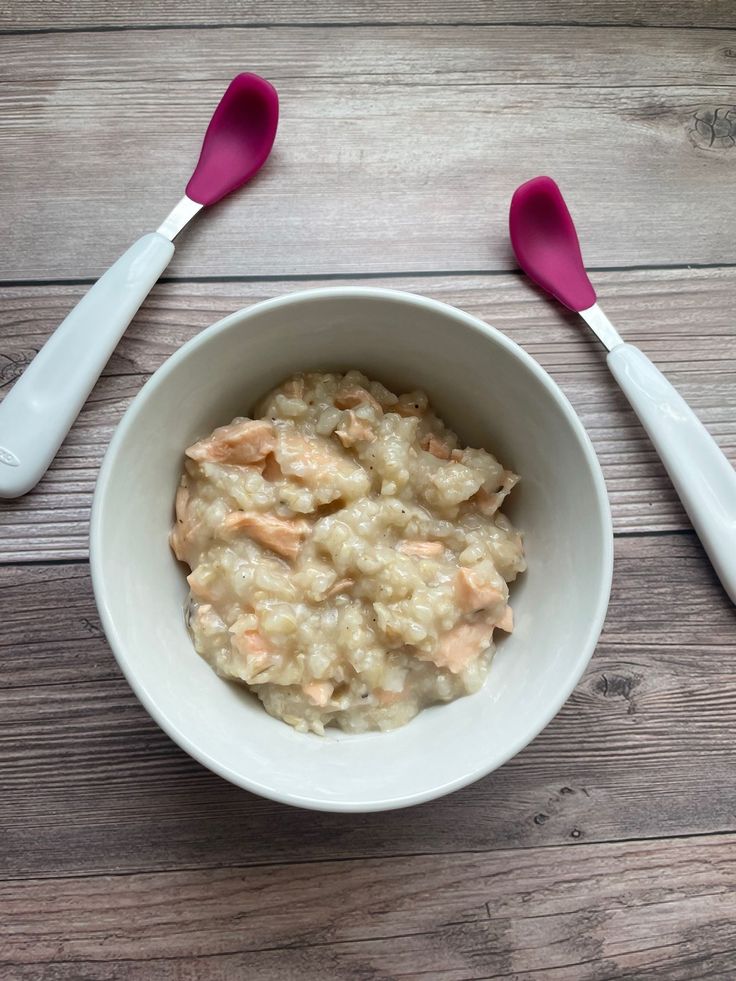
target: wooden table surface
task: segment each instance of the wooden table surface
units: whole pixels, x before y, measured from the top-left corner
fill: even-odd
[[[554,175],[570,198],[602,304],[624,334],[652,357],[688,399],[733,462],[736,457],[736,9],[733,0],[650,2],[631,0],[420,0],[416,3],[190,0],[135,3],[5,0],[0,9],[0,215],[0,383],[6,392],[52,330],[106,266],[178,200],[211,111],[232,75],[250,69],[273,80],[283,100],[281,127],[272,161],[250,188],[217,206],[181,239],[173,262],[121,342],[48,475],[31,495],[0,505],[0,861],[0,977],[11,979],[430,979],[733,978],[736,973],[736,619],[637,421],[609,376],[600,347],[515,272],[505,228],[513,187],[540,172]],[[103,636],[90,589],[86,531],[96,472],[113,428],[143,382],[181,343],[226,313],[268,296],[332,282],[383,284],[438,297],[493,322],[540,361],[571,399],[593,439],[606,476],[616,528],[614,590],[605,629],[589,669],[563,710],[538,739],[502,769],[462,792],[408,811],[361,816],[312,814],[261,800],[218,779],[185,755],[152,722],[124,682]]]

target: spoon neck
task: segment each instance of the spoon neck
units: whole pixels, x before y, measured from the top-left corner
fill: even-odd
[[[185,194],[158,228],[157,232],[173,242],[176,237],[196,214],[202,209],[203,205],[191,199]]]
[[[590,307],[584,310],[578,312],[608,351],[624,343],[624,342],[614,326],[596,302]]]

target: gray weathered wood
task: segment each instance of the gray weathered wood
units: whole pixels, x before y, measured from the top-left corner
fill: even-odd
[[[327,24],[331,25],[413,23],[421,24],[454,23],[502,24],[513,23],[608,24],[628,26],[733,27],[733,9],[729,0],[650,0],[643,4],[637,0],[548,0],[542,5],[536,0],[421,0],[409,3],[398,3],[393,0],[319,0],[246,0],[234,4],[228,0],[158,0],[153,7],[120,3],[115,0],[97,0],[71,3],[66,0],[6,0],[3,6],[0,29],[29,30],[69,30],[74,28],[146,26],[152,24],[178,26]]]
[[[628,977],[689,981],[696,977],[728,977],[736,938],[736,840],[732,835],[709,838],[444,856],[421,856],[351,862],[298,863],[260,869],[243,867],[171,873],[4,883],[1,887],[5,959],[39,971],[53,964],[54,978],[89,977],[142,978],[144,969],[165,981],[193,976],[279,978],[318,977],[327,979],[429,977],[440,979],[522,978],[589,979]]]
[[[523,278],[513,276],[394,278],[367,281],[435,296],[488,320],[524,346],[548,370],[570,398],[591,435],[605,473],[618,532],[682,529],[689,526],[659,461],[607,369],[601,348],[573,317],[537,294]],[[5,560],[84,557],[87,551],[87,519],[96,473],[113,428],[147,376],[184,341],[222,315],[267,297],[323,283],[289,282],[200,284],[160,283],[123,340],[47,477],[31,495],[13,502],[0,502],[0,555]],[[731,301],[736,288],[736,269],[717,270],[598,273],[595,277],[602,303],[628,339],[639,344],[662,368],[699,413],[732,461],[736,461],[736,338]],[[85,288],[77,287],[6,288],[0,291],[0,385],[7,387]]]
[[[157,225],[180,197],[214,105],[236,70],[250,68],[273,80],[282,95],[282,118],[275,155],[257,181],[201,218],[172,261],[171,275],[254,275],[505,269],[512,267],[507,230],[508,203],[515,185],[541,172],[554,175],[570,198],[590,266],[733,262],[733,198],[727,194],[736,173],[736,31],[522,26],[244,29],[43,34],[0,37],[0,153],[5,161],[0,196],[5,231],[0,280],[96,277],[139,235]]]
[[[400,5],[389,0],[162,0],[146,5],[105,0],[5,0],[0,9],[0,210],[0,397],[83,290],[133,239],[156,224],[180,194],[213,106],[233,73],[250,68],[273,79],[282,97],[282,124],[273,160],[251,187],[207,214],[179,243],[174,261],[122,342],[46,480],[27,499],[0,503],[0,973],[14,981],[279,981],[416,978],[683,981],[732,977],[736,944],[736,754],[736,620],[637,422],[607,374],[601,352],[573,321],[510,271],[505,212],[514,186],[538,172],[552,173],[568,195],[590,266],[619,269],[593,275],[604,306],[623,333],[654,358],[688,398],[730,457],[736,461],[736,331],[733,322],[736,134],[736,21],[733,0],[424,0]],[[255,798],[208,773],[171,743],[144,712],[120,674],[100,629],[84,557],[93,480],[112,429],[147,376],[181,343],[220,316],[265,297],[333,281],[395,286],[442,298],[496,324],[535,356],[567,392],[593,438],[606,474],[617,530],[614,590],[605,629],[590,668],[563,710],[538,739],[502,769],[462,792],[409,811],[367,815],[314,815]]]
[[[471,788],[411,811],[369,815],[312,815],[255,798],[207,772],[172,744],[147,716],[120,675],[100,631],[85,565],[0,569],[0,614],[4,627],[0,645],[0,770],[3,774],[4,877],[133,871],[289,861],[296,857],[308,861],[550,845],[734,830],[736,765],[731,734],[736,728],[736,616],[692,535],[617,539],[614,590],[604,634],[589,670],[562,712],[536,741],[510,763]]]

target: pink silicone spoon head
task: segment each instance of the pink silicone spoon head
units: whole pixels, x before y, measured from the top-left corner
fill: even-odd
[[[512,247],[521,268],[534,282],[570,309],[577,312],[587,309],[596,303],[596,295],[585,270],[575,227],[559,188],[550,177],[540,176],[523,184],[515,191],[510,205],[509,224]]]
[[[235,77],[228,87],[214,113],[205,135],[198,163],[186,189],[187,197],[205,206],[213,204],[251,179],[264,164],[270,153],[276,134],[279,112],[278,95],[270,83],[255,74],[244,73]]]

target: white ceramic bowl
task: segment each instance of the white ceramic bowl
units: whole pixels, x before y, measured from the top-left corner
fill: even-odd
[[[189,341],[154,374],[131,405],[112,439],[96,486],[91,525],[91,567],[96,600],[110,645],[133,690],[158,724],[188,753],[219,775],[255,793],[290,804],[324,810],[367,811],[417,804],[466,785],[502,765],[531,741],[557,713],[583,673],[596,644],[606,612],[612,573],[612,525],[603,476],[589,440],[575,413],[554,382],[533,359],[501,333],[469,315],[431,299],[380,289],[328,288],[289,295],[234,313]],[[523,477],[505,510],[524,532],[529,568],[510,588],[517,629],[500,643],[485,687],[477,694],[425,710],[408,725],[391,733],[303,735],[267,715],[257,700],[239,686],[221,680],[195,652],[184,625],[185,569],[175,561],[167,542],[184,448],[217,425],[248,412],[265,392],[296,370],[354,368],[398,390],[425,389],[437,413],[470,445],[486,447]]]

